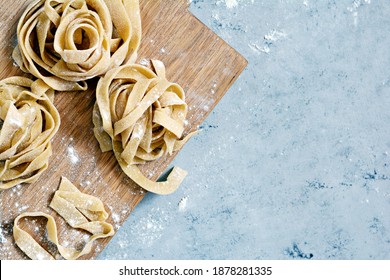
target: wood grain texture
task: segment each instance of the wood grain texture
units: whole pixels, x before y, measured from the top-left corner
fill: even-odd
[[[79,93],[57,93],[55,103],[61,115],[61,127],[53,142],[53,151],[49,168],[36,183],[0,192],[0,217],[2,234],[4,238],[0,239],[0,259],[23,259],[27,257],[14,244],[12,236],[13,219],[22,212],[31,211],[41,211],[52,214],[56,218],[60,233],[60,242],[74,246],[80,243],[87,234],[69,228],[58,215],[51,210],[48,205],[59,185],[61,176],[67,177],[83,192],[97,196],[103,201],[111,215],[108,221],[114,224],[115,228],[119,228],[142,199],[145,193],[122,173],[112,153],[101,153],[93,135],[92,110],[95,101],[94,90],[97,81],[90,81],[90,91]],[[181,84],[185,90],[189,107],[187,133],[194,130],[204,121],[245,67],[247,63],[245,59],[216,35],[189,12],[186,1],[168,0],[140,0],[141,8],[143,39],[138,61],[148,61],[152,59],[161,59],[167,67],[167,79]],[[0,1],[0,24],[3,31],[0,35],[0,79],[15,75],[25,75],[13,63],[11,55],[15,40],[15,33],[17,21],[29,1],[18,0],[12,1]],[[145,165],[141,169],[149,178],[156,179],[164,172],[176,154]],[[37,237],[44,232],[44,221],[29,221],[29,229],[33,235]],[[92,252],[82,259],[94,259],[111,239],[97,241]],[[191,173],[197,170],[187,170]]]

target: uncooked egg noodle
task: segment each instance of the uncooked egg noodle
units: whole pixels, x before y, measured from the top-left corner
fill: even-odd
[[[36,77],[41,79],[52,88],[59,91],[86,90],[87,86],[86,80],[105,74],[108,70],[121,65],[135,62],[141,39],[141,24],[139,0],[105,0],[101,1],[89,0],[37,0],[28,6],[19,21],[17,28],[18,44],[13,53],[14,59],[23,71],[30,73]]]
[[[28,78],[20,77],[11,77],[0,81],[0,118],[1,122],[0,131],[0,190],[8,189],[22,183],[30,183],[35,182],[48,166],[49,157],[52,155],[51,140],[57,132],[60,125],[60,116],[52,101],[54,97],[54,91],[40,80],[34,82]]]
[[[148,191],[159,194],[169,194],[175,191],[186,176],[187,172],[177,167],[172,170],[165,182],[155,182],[150,180],[142,174],[137,165],[156,160],[166,155],[170,155],[181,148],[195,132],[189,134],[182,140],[188,108],[185,99],[185,94],[183,90],[178,84],[167,81],[165,73],[165,66],[161,61],[153,60],[152,62],[155,72],[148,68],[137,64],[123,66],[108,72],[98,83],[96,93],[96,102],[93,115],[94,129],[95,135],[103,152],[113,150],[117,160],[125,174],[140,186]]]
[[[82,193],[66,178],[62,177],[61,183],[59,188],[56,192],[49,206],[58,213],[71,227],[84,230],[92,234],[82,249],[78,250],[60,245],[58,239],[58,232],[55,220],[51,215],[41,212],[24,213],[18,216],[14,221],[13,234],[15,242],[22,251],[30,258],[36,260],[54,260],[55,258],[47,251],[28,233],[19,227],[19,221],[24,218],[43,217],[47,219],[46,227],[48,240],[55,244],[62,257],[68,260],[74,260],[91,252],[94,240],[108,237],[114,235],[114,230],[111,224],[106,222],[108,215],[101,200],[93,196]]]

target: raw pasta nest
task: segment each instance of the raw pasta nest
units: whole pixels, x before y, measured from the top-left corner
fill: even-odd
[[[165,74],[165,67],[161,61],[152,61],[156,73],[141,65],[128,65],[111,70],[99,81],[96,92],[97,102],[94,109],[93,119],[95,126],[95,135],[99,142],[103,152],[113,150],[122,169],[131,179],[146,190],[160,194],[168,194],[176,190],[186,175],[186,171],[176,167],[172,170],[166,182],[153,182],[146,178],[135,165],[156,160],[166,155],[170,155],[181,148],[192,135],[191,133],[181,140],[183,134],[188,107],[185,101],[185,95],[183,90],[178,84],[167,81]]]
[[[138,0],[37,0],[30,4],[22,16],[17,27],[18,44],[14,52],[14,59],[23,71],[30,73],[41,79],[53,89],[62,91],[79,90],[85,90],[87,86],[86,80],[105,74],[108,70],[128,62],[133,63],[136,59],[141,37],[141,20]]]
[[[60,125],[60,117],[58,112],[49,96],[54,97],[54,91],[48,88],[42,81],[38,80],[34,82],[28,78],[18,77],[13,77],[0,81],[0,190],[11,188],[21,183],[34,183],[48,166],[49,158],[52,152],[51,145],[51,140],[57,132]]]

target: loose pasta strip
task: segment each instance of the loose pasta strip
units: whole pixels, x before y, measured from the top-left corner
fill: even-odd
[[[36,181],[39,177],[48,167],[49,158],[52,154],[51,141],[60,126],[60,116],[52,101],[54,96],[54,91],[40,80],[34,82],[28,78],[20,77],[12,77],[4,80],[0,81],[0,190],[8,189],[22,183],[31,183]]]
[[[62,91],[83,90],[87,88],[86,80],[104,74],[110,69],[126,63],[132,63],[136,60],[141,38],[141,24],[139,0],[35,0],[27,8],[21,17],[17,26],[18,46],[14,49],[13,58],[23,71],[30,73],[36,77],[41,79],[53,89]]]
[[[74,260],[91,252],[93,243],[95,240],[108,237],[114,235],[114,230],[111,224],[106,222],[108,215],[101,200],[95,197],[80,192],[70,181],[63,177],[59,188],[56,192],[51,202],[50,207],[63,217],[68,224],[74,228],[85,230],[91,234],[88,241],[84,246],[82,250],[78,250],[60,245],[58,239],[58,232],[55,220],[51,215],[42,212],[24,213],[18,216],[14,222],[13,235],[16,243],[21,250],[30,258],[35,260],[39,259],[52,260],[55,258],[49,253],[29,234],[18,226],[20,219],[28,217],[43,217],[47,219],[46,227],[48,240],[55,244],[62,257],[68,260]]]
[[[185,95],[183,90],[178,84],[167,81],[165,74],[165,67],[161,61],[152,61],[155,72],[141,65],[136,64],[124,66],[111,70],[99,81],[96,92],[97,101],[94,110],[93,117],[95,137],[99,142],[103,152],[113,150],[117,160],[124,172],[135,182],[143,188],[151,192],[159,194],[169,194],[175,191],[186,176],[187,172],[177,167],[174,168],[168,177],[166,182],[154,182],[145,177],[139,169],[137,165],[156,160],[164,156],[169,155],[180,149],[194,133],[190,133],[182,140],[188,108],[185,99]]]

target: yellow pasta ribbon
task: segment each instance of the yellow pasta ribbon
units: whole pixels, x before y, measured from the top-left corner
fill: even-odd
[[[165,65],[160,61],[152,60],[155,72],[141,65],[136,64],[124,66],[111,70],[99,81],[96,92],[96,104],[94,108],[93,118],[95,137],[99,141],[102,152],[113,150],[117,160],[124,172],[136,183],[148,191],[159,194],[169,194],[175,191],[188,173],[176,166],[169,175],[166,182],[154,182],[145,177],[136,165],[156,160],[164,156],[169,155],[181,148],[195,132],[188,135],[182,139],[188,107],[185,101],[185,95],[183,90],[178,84],[167,81],[165,74]]]
[[[63,217],[68,224],[74,228],[85,230],[91,234],[87,242],[81,250],[65,247],[59,244],[58,237],[58,232],[55,220],[51,215],[40,212],[24,213],[18,216],[14,221],[13,234],[17,246],[30,258],[36,260],[54,260],[55,258],[48,252],[28,233],[19,227],[19,223],[20,219],[28,217],[45,217],[47,221],[46,227],[48,240],[55,244],[62,257],[68,260],[74,260],[91,252],[93,243],[95,240],[108,237],[114,235],[114,230],[111,224],[104,221],[108,218],[108,213],[105,211],[104,206],[100,199],[80,192],[70,181],[63,177],[59,188],[56,192],[51,202],[50,207]]]
[[[21,17],[17,26],[18,46],[14,49],[13,58],[23,71],[30,73],[36,77],[41,79],[52,88],[59,91],[86,90],[87,86],[86,80],[105,74],[108,70],[126,63],[135,63],[141,39],[141,24],[139,0],[35,0],[27,8]]]
[[[0,81],[0,190],[8,189],[22,183],[31,183],[36,181],[43,172],[47,169],[49,158],[52,153],[51,144],[51,140],[59,129],[60,123],[60,117],[58,112],[52,102],[54,97],[54,91],[40,80],[34,82],[28,78],[20,77],[11,77]]]

